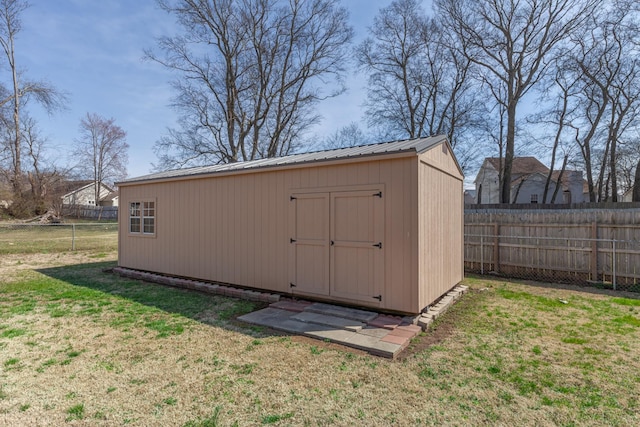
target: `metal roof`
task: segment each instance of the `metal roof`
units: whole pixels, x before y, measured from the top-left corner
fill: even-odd
[[[161,172],[128,179],[117,183],[122,184],[153,180],[167,179],[234,171],[241,171],[302,164],[336,160],[360,158],[379,155],[393,154],[411,151],[421,153],[446,140],[446,136],[442,135],[381,143],[336,149],[296,154],[281,157],[267,158],[250,161],[179,169]]]

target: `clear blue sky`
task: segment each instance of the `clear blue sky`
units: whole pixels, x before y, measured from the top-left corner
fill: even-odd
[[[27,109],[38,120],[41,131],[53,149],[50,154],[61,164],[68,164],[67,153],[79,133],[78,128],[80,120],[88,111],[112,119],[127,132],[127,140],[130,145],[128,176],[138,176],[148,173],[156,160],[152,145],[175,123],[176,115],[169,105],[173,93],[169,83],[172,75],[158,65],[143,60],[143,49],[156,47],[155,38],[165,34],[175,34],[177,29],[173,17],[158,9],[155,0],[31,0],[31,7],[22,14],[23,26],[16,43],[17,66],[31,79],[45,79],[69,96],[68,110],[55,113],[51,118],[33,104]],[[364,76],[353,75],[347,80],[348,92],[335,99],[323,103],[320,110],[324,117],[322,123],[312,130],[315,134],[326,135],[353,121],[361,121],[366,82]],[[389,0],[342,0],[351,12],[351,21],[356,33],[356,41],[361,40],[378,10],[389,4]]]

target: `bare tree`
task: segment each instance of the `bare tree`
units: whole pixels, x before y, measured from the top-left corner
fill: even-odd
[[[30,198],[32,202],[33,213],[38,214],[44,213],[49,208],[54,206],[57,202],[54,190],[64,179],[68,171],[58,166],[55,162],[55,158],[51,156],[46,156],[46,140],[41,135],[37,127],[36,121],[30,117],[26,117],[23,121],[22,128],[22,136],[24,143],[25,158],[28,163],[28,169],[26,173],[27,180],[30,188]]]
[[[400,138],[413,138],[438,134],[447,134],[459,159],[466,152],[462,142],[478,106],[468,76],[471,63],[461,52],[458,41],[449,37],[446,28],[435,19],[428,17],[418,0],[395,0],[387,7],[380,10],[369,30],[369,36],[356,48],[356,58],[360,68],[368,74],[367,116],[371,127],[385,127]]]
[[[600,0],[583,0],[578,8],[573,0],[530,0],[526,1],[494,0],[487,1],[465,0],[434,0],[435,7],[445,21],[450,22],[451,28],[460,39],[465,41],[462,45],[468,58],[479,67],[481,81],[485,84],[498,84],[502,90],[490,89],[496,101],[504,107],[506,114],[505,150],[501,199],[502,203],[509,203],[511,190],[511,171],[515,148],[517,116],[518,107],[522,100],[548,71],[556,48],[590,15]]]
[[[145,56],[178,73],[173,85],[177,92],[174,105],[182,114],[179,129],[173,129],[155,145],[161,168],[207,163],[230,162],[283,155],[292,151],[306,130],[319,119],[315,106],[320,100],[342,93],[342,87],[325,94],[321,89],[331,80],[340,83],[347,57],[347,48],[353,33],[347,22],[348,12],[335,0],[293,0],[285,2],[276,0],[180,0],[173,2],[158,0],[160,7],[174,15],[184,30],[182,35],[160,38],[159,43],[160,53],[147,51]]]
[[[565,60],[561,57],[556,59],[554,75],[550,73],[548,80],[541,82],[541,98],[552,101],[543,104],[542,108],[538,113],[530,115],[527,119],[527,123],[536,125],[539,129],[536,139],[539,150],[546,155],[550,153],[550,164],[543,192],[542,203],[555,203],[570,158],[573,150],[573,137],[572,130],[568,125],[568,119],[574,115],[576,107],[571,101],[579,90],[577,82],[574,78],[566,73]],[[556,164],[562,158],[562,164],[558,172]],[[551,195],[550,193],[553,183],[557,183]]]
[[[17,35],[21,29],[20,14],[30,6],[25,0],[0,0],[0,45],[5,55],[8,67],[11,74],[11,89],[7,90],[4,86],[0,89],[0,107],[11,104],[12,108],[11,119],[4,118],[4,125],[11,129],[11,137],[6,143],[10,145],[9,150],[12,154],[11,163],[11,175],[10,180],[14,188],[14,192],[16,196],[21,193],[20,182],[22,175],[22,164],[21,113],[22,107],[32,97],[49,111],[59,108],[65,101],[64,96],[58,92],[47,82],[30,81],[22,78],[22,75],[16,64],[15,45]]]
[[[319,149],[328,150],[363,145],[368,143],[370,139],[362,130],[356,122],[351,122],[351,123],[337,130],[328,136],[319,144]]]
[[[76,141],[75,155],[79,162],[77,167],[82,170],[85,177],[91,178],[95,185],[95,200],[97,204],[100,199],[102,184],[111,183],[125,178],[127,174],[128,150],[129,146],[126,141],[126,132],[115,124],[114,118],[106,119],[94,113],[88,113],[80,122],[80,137]]]
[[[625,2],[617,2],[590,17],[588,28],[574,38],[575,48],[567,56],[566,66],[559,71],[575,82],[578,91],[571,96],[574,111],[567,117],[567,124],[573,129],[575,143],[579,147],[586,173],[590,202],[609,200],[617,201],[619,182],[618,165],[623,164],[618,153],[619,145],[624,145],[630,131],[638,128],[637,121],[640,115],[640,42],[637,24],[638,14],[628,7],[623,7]]]

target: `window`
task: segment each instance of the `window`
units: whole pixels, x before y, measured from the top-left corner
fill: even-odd
[[[537,204],[538,202],[538,194],[531,194],[530,204]]]
[[[130,205],[130,217],[129,221],[130,229],[130,233],[140,233],[141,229],[140,217],[141,207],[141,202],[131,202]]]
[[[143,202],[143,234],[155,234],[155,202]]]
[[[139,202],[131,202],[129,206],[129,232],[133,234],[151,235],[155,235],[155,201],[143,201]]]

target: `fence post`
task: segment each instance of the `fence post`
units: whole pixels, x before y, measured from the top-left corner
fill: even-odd
[[[500,271],[499,248],[499,238],[500,226],[497,222],[495,225],[494,223],[494,245],[493,249],[494,271],[497,273],[501,272]]]
[[[616,239],[612,240],[612,264],[613,262],[612,269],[612,278],[613,290],[616,290]]]
[[[75,251],[75,224],[76,223],[72,224],[72,251]]]
[[[597,240],[598,236],[597,227],[597,222],[593,221],[591,228],[591,280],[596,281],[598,280],[598,270],[597,266],[598,256],[598,251],[597,247],[598,243]]]
[[[480,240],[480,253],[481,271],[481,275],[484,275],[484,271],[483,250],[483,235],[481,231]]]

